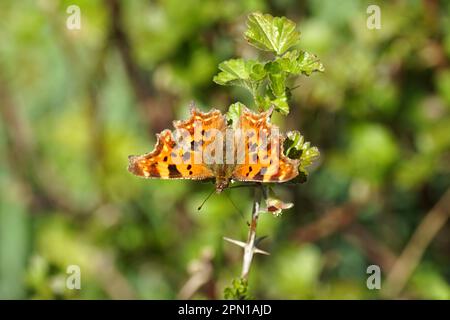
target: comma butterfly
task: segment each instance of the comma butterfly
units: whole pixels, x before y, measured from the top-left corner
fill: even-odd
[[[275,182],[279,183],[289,181],[297,176],[299,161],[287,158],[283,153],[283,143],[284,137],[280,135],[278,127],[270,122],[270,118],[273,108],[261,113],[255,113],[246,108],[243,109],[238,121],[232,124],[227,124],[227,119],[219,110],[213,109],[209,113],[204,113],[192,106],[190,118],[186,120],[174,121],[175,131],[166,129],[157,135],[157,144],[152,152],[139,156],[129,156],[128,170],[135,175],[146,178],[203,180],[210,179],[215,179],[216,191],[219,193],[229,185],[230,181],[259,182]]]

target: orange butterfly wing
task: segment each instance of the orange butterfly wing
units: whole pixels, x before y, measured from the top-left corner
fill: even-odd
[[[216,147],[216,142],[220,144],[219,148],[223,148],[223,141],[215,137],[223,137],[223,134],[226,128],[226,120],[219,110],[213,109],[206,113],[201,112],[195,108],[191,108],[191,116],[189,119],[185,120],[174,121],[174,126],[177,130],[184,131],[185,137],[185,142],[191,146],[191,163],[206,164],[211,162],[205,161],[210,155],[207,151]],[[221,134],[217,134],[218,131]]]
[[[175,141],[174,134],[169,130],[165,130],[157,135],[157,143],[154,150],[147,154],[139,156],[130,156],[129,161],[128,170],[135,175],[146,178],[175,179],[183,179],[202,180],[215,177],[214,172],[206,165],[203,162],[201,150],[214,140],[205,139],[204,135],[209,129],[224,130],[225,126],[225,119],[217,109],[207,113],[203,113],[194,108],[191,108],[191,116],[188,120],[174,122],[174,127],[178,130],[177,133],[183,132],[184,146],[188,145],[189,149],[181,147],[179,140]],[[202,130],[194,130],[196,126],[201,126]]]
[[[207,165],[205,161],[205,150],[217,141],[214,130],[219,131],[223,134],[226,128],[226,118],[217,110],[213,110],[207,113],[203,113],[192,107],[190,119],[174,122],[175,131],[165,130],[157,135],[157,144],[152,152],[139,156],[130,156],[128,170],[138,176],[148,178],[173,179],[185,179],[200,180],[214,178],[232,168],[231,179],[241,181],[270,182],[286,182],[298,176],[298,167],[299,161],[287,158],[283,153],[283,138],[279,135],[272,135],[272,130],[279,128],[269,122],[272,110],[261,113],[254,113],[245,108],[242,113],[238,124],[239,132],[245,136],[237,136],[236,142],[245,142],[242,150],[235,146],[237,159],[240,153],[244,157],[235,165],[225,164],[224,171],[217,173],[217,166]],[[181,130],[183,134],[181,138],[178,134]]]
[[[295,178],[298,174],[298,169],[299,161],[287,158],[283,153],[283,142],[284,138],[280,135],[272,137],[272,130],[279,132],[278,127],[270,123],[270,116],[273,109],[260,113],[254,113],[245,107],[239,119],[239,127],[244,136],[240,138],[245,142],[245,156],[244,161],[236,165],[232,175],[232,179],[240,181],[267,182],[285,182]]]

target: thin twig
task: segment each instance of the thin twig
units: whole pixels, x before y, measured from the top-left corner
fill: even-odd
[[[389,272],[394,264],[396,257],[395,253],[387,246],[381,241],[377,239],[362,225],[356,222],[344,230],[344,239],[354,246],[358,248],[368,259],[370,261],[380,266],[383,271]]]
[[[400,294],[407,282],[419,263],[426,249],[432,240],[445,224],[449,218],[450,212],[450,190],[449,188],[439,201],[425,217],[415,231],[413,235],[403,251],[395,263],[387,277],[386,284],[383,290],[383,295],[388,298],[396,297]]]
[[[213,264],[214,252],[211,248],[207,247],[202,252],[200,257],[190,262],[188,269],[190,276],[189,278],[180,290],[178,294],[178,298],[183,300],[190,299],[205,285],[212,280],[213,275],[214,271]]]
[[[294,240],[302,243],[305,242],[313,242],[326,237],[345,228],[353,223],[359,211],[359,205],[351,202],[340,206],[329,209],[319,218],[315,221],[298,229],[293,235]]]

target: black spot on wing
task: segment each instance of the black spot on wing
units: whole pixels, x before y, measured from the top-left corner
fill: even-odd
[[[182,176],[180,172],[178,170],[176,165],[171,164],[171,165],[168,166],[169,173],[169,177],[174,178],[180,177]]]

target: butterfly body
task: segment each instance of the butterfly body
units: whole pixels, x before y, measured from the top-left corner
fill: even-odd
[[[295,178],[298,174],[298,160],[293,160],[284,156],[282,148],[283,137],[277,135],[278,128],[269,122],[272,110],[260,113],[255,113],[245,108],[242,113],[238,122],[232,126],[227,126],[226,119],[219,111],[214,109],[207,113],[201,112],[192,107],[190,119],[174,122],[175,131],[165,130],[157,136],[157,144],[152,152],[139,156],[130,156],[128,170],[135,175],[146,178],[203,180],[210,179],[215,179],[216,191],[219,193],[229,186],[231,181],[274,182],[284,182]]]
[[[211,169],[215,177],[215,180],[216,192],[219,193],[228,187],[232,178],[232,174],[235,166],[231,164],[219,164],[211,166]]]

